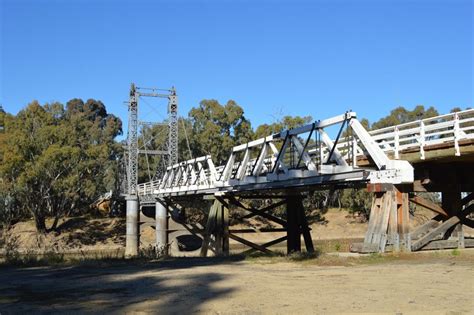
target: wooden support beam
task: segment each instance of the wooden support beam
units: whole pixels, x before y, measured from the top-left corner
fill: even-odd
[[[291,197],[287,199],[286,216],[287,214],[287,237],[288,235],[287,244],[287,253],[290,254],[293,252],[301,252],[301,233],[298,221],[298,203],[297,205],[298,198]]]
[[[378,183],[380,184],[367,184],[367,186],[366,187],[368,192],[380,193],[381,192],[393,191],[394,189],[394,185],[392,184],[382,184]]]
[[[278,195],[264,194],[260,194],[258,195],[239,195],[239,198],[242,199],[285,199],[292,195]],[[231,195],[226,194],[225,196],[226,198],[230,196]]]
[[[415,251],[421,248],[433,240],[433,238],[441,234],[443,234],[456,224],[460,222],[460,218],[458,216],[454,216],[445,221],[436,228],[432,230],[428,233],[416,241],[412,243],[411,250]]]
[[[448,215],[452,216],[461,211],[462,204],[461,193],[460,191],[452,192],[454,191],[443,191],[441,195],[442,195],[442,208],[445,209],[448,214]]]
[[[379,251],[379,245],[377,244],[368,244],[360,242],[356,243],[352,243],[350,246],[350,250],[351,252],[366,253],[374,253]]]
[[[474,200],[474,192],[471,192],[471,193],[462,199],[461,202],[462,205],[466,205],[470,202]]]
[[[283,228],[262,229],[260,232],[283,232],[287,231],[287,221],[266,212],[287,203],[287,200],[280,201],[261,209],[256,209],[245,205],[232,195],[227,195],[225,196],[215,196],[216,201],[219,201],[227,211],[231,204],[251,213],[242,218],[249,218],[255,216],[260,216],[283,226]],[[233,233],[246,233],[259,232],[252,229],[245,229],[229,230],[227,226],[227,231],[223,234],[228,236],[228,237],[250,247],[254,250],[258,250],[267,253],[273,253],[269,250],[265,248],[278,243],[288,239],[288,235],[262,245],[259,245],[242,238]],[[309,226],[306,231],[309,233]]]
[[[462,224],[463,224],[471,228],[474,228],[474,220],[469,219],[465,218],[462,219]]]
[[[409,202],[407,193],[402,193],[401,197],[401,203],[398,209],[398,220],[397,218],[399,229],[398,227],[400,240],[401,241],[403,250],[407,251],[411,251],[412,249],[410,236],[409,221],[410,217],[409,212]]]
[[[215,204],[216,208],[216,213],[215,228],[213,232],[215,239],[215,247],[216,255],[218,256],[222,256],[223,254],[222,248],[223,246],[222,231],[223,233],[223,224],[222,226],[223,217],[222,204],[216,200]]]
[[[286,221],[268,213],[260,211],[260,210],[245,206],[240,201],[233,197],[229,197],[229,202],[247,211],[255,214],[256,215],[261,216],[269,220],[279,224],[283,226],[284,227],[286,227],[287,222]],[[218,198],[224,203],[226,203],[224,199]]]
[[[441,221],[443,217],[442,215],[438,215],[421,225],[417,227],[414,231],[410,233],[411,237],[412,240],[416,240],[420,238],[421,236],[425,234],[430,230],[437,227],[440,223],[439,221]]]
[[[375,192],[372,201],[368,227],[362,247],[354,245],[351,250],[358,248],[363,252],[384,252],[387,244],[392,245],[391,248],[397,252],[401,248],[407,251],[411,251],[411,240],[409,232],[409,220],[408,193],[404,192],[404,187],[392,186],[378,186],[376,185],[371,188]]]
[[[286,229],[284,228],[263,228],[259,229],[255,228],[249,228],[245,229],[232,229],[228,232],[233,233],[259,233],[278,232],[286,232]]]
[[[312,240],[312,239],[305,212],[304,206],[302,200],[302,198],[297,198],[296,203],[297,207],[298,208],[294,210],[297,210],[298,222],[305,244],[306,250],[309,254],[314,252],[314,246]]]
[[[388,227],[388,240],[386,241],[392,245],[393,249],[393,250],[398,252],[400,249],[400,240],[398,232],[398,204],[399,194],[401,194],[397,191],[392,194],[392,198],[390,208]]]
[[[277,244],[287,240],[287,236],[284,236],[279,238],[268,242],[261,245],[259,245],[265,248],[267,248],[269,247]],[[253,248],[252,248],[248,250],[243,252],[242,254],[248,254],[253,252],[257,250]]]
[[[465,201],[469,199],[461,199],[459,192],[448,191],[443,193],[443,209],[450,217],[441,223],[438,222],[447,217],[441,213],[432,219],[416,229],[411,235],[412,238],[417,240],[412,245],[412,250],[441,248],[449,242],[437,243],[442,245],[428,245],[436,241],[436,237],[442,237],[447,241],[456,242],[458,248],[464,248],[466,245],[466,240],[462,228],[463,223],[469,226],[473,222],[465,216],[474,211],[474,204],[468,206],[462,210],[463,200]]]
[[[451,249],[458,248],[458,241],[456,240],[434,240],[436,241],[432,241],[425,246],[424,245],[423,250],[432,250],[447,249]],[[474,239],[465,239],[465,247],[468,248],[474,247]]]
[[[415,204],[427,209],[444,216],[447,217],[449,216],[447,212],[441,207],[432,202],[425,199],[419,196],[414,196],[409,198],[410,201]]]
[[[257,250],[261,251],[268,254],[271,254],[274,253],[263,246],[259,245],[242,238],[237,236],[237,235],[230,233],[229,232],[229,237],[237,241],[254,249]]]
[[[380,207],[383,194],[384,193],[375,193],[373,198],[369,217],[369,221],[367,231],[364,239],[364,243],[367,244],[372,243],[372,240],[376,225],[378,220],[379,212]]]
[[[207,252],[213,236],[214,236],[214,250],[217,255],[229,255],[228,218],[228,208],[224,205],[217,199],[216,199],[212,205],[209,212],[206,228],[202,244],[200,255],[204,257],[207,256]]]
[[[447,210],[447,211],[450,216],[454,216],[461,212],[463,206],[462,202],[461,193],[460,191],[442,191],[442,204],[443,208]],[[459,244],[459,248],[464,248],[464,236],[462,224],[456,224],[451,227],[445,232],[444,239],[454,238],[458,240]]]
[[[388,225],[393,202],[395,202],[394,191],[385,191],[383,192],[376,192],[373,199],[370,213],[368,229],[364,241],[364,245],[361,250],[364,252],[373,252],[375,247],[377,252],[384,252],[387,241],[387,237]]]
[[[286,204],[286,200],[282,200],[282,201],[277,202],[268,206],[264,208],[258,209],[252,208],[255,212],[248,214],[242,217],[242,219],[248,219],[255,216],[260,215],[257,213],[261,213],[266,212],[278,207]]]
[[[212,234],[215,228],[216,220],[217,209],[216,202],[214,202],[210,209],[206,226],[206,229],[201,248],[200,256],[202,257],[206,257],[211,239]]]
[[[222,245],[223,254],[228,257],[230,251],[229,238],[230,233],[229,230],[229,208],[224,206],[222,206],[222,213],[223,211],[222,218],[223,218],[222,237],[223,244]]]
[[[390,215],[390,211],[392,207],[392,202],[396,201],[394,200],[394,191],[389,191],[384,194],[383,203],[381,210],[381,213],[374,237],[373,242],[379,244],[379,248],[380,252],[384,252],[387,241],[387,237],[388,223]]]

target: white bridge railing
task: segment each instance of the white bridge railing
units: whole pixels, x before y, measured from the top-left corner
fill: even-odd
[[[261,189],[266,187],[270,188],[281,182],[299,180],[297,184],[322,184],[332,181],[342,182],[355,181],[366,181],[372,183],[408,183],[413,181],[413,169],[408,162],[399,160],[400,152],[409,149],[417,149],[420,153],[420,159],[425,159],[425,147],[444,143],[453,146],[458,157],[461,153],[459,147],[460,140],[474,139],[474,109],[472,109],[366,132],[356,118],[356,114],[352,112],[290,130],[286,130],[276,134],[234,147],[225,165],[215,167],[210,155],[178,163],[168,168],[162,179],[137,185],[139,195],[193,194],[208,190],[231,189],[241,186],[252,185]],[[362,156],[370,157],[375,163],[375,167],[358,167],[357,158]],[[340,125],[338,137],[333,141],[325,131],[326,127]],[[392,153],[395,160],[388,159],[387,153]]]
[[[442,115],[397,125],[369,131],[369,133],[383,151],[387,153],[393,153],[394,159],[399,159],[400,153],[405,150],[415,150],[419,152],[419,159],[425,160],[425,148],[441,144],[453,145],[455,156],[460,156],[461,154],[459,145],[460,141],[474,139],[474,109],[468,110]],[[347,146],[348,139],[344,138],[338,143],[337,147],[341,149]],[[363,155],[364,151],[357,149],[357,155]]]

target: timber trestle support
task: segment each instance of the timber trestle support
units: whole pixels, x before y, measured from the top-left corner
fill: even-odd
[[[442,191],[442,205],[441,207],[427,200],[417,197],[410,198],[411,201],[419,205],[436,213],[434,217],[422,225],[418,227],[411,233],[413,241],[412,246],[412,250],[429,249],[438,249],[461,248],[474,247],[474,239],[465,237],[463,229],[463,225],[474,227],[474,221],[468,217],[474,210],[474,193],[471,193],[462,198],[461,191]]]
[[[389,245],[393,251],[403,250],[404,251],[411,251],[411,240],[409,230],[409,211],[408,194],[402,191],[394,185],[368,185],[368,191],[374,193],[373,197],[367,231],[363,243],[352,244],[351,251],[366,253],[373,252],[385,252]]]
[[[351,245],[351,251],[364,253],[392,251],[413,251],[433,249],[444,249],[474,247],[474,239],[464,237],[463,225],[474,227],[474,221],[468,217],[474,210],[474,193],[469,193],[463,199],[461,192],[452,190],[441,192],[442,200],[441,206],[414,193],[412,189],[403,186],[389,185],[368,185],[368,191],[374,193],[373,197],[368,227],[363,243],[356,243]],[[434,217],[410,231],[410,214],[409,207],[410,202],[415,205],[425,208],[435,213]]]
[[[180,236],[187,234],[202,242],[198,252],[199,256],[207,256],[209,251],[218,256],[228,256],[230,251],[229,241],[233,240],[250,248],[242,253],[250,253],[258,251],[270,254],[274,252],[268,248],[286,241],[288,253],[301,251],[301,235],[307,252],[314,252],[310,231],[303,206],[303,196],[299,195],[285,196],[265,196],[265,207],[255,207],[247,200],[255,198],[246,196],[238,197],[232,195],[208,196],[203,203],[209,206],[205,225],[204,227],[198,223],[186,223],[186,219],[180,217],[180,213],[185,213],[183,206],[171,199],[157,199],[155,206],[155,214],[156,248],[166,255],[170,254],[171,245]],[[270,223],[268,227],[260,228],[229,228],[229,209],[239,209],[239,220],[246,220],[260,216]],[[243,237],[251,233],[267,233],[269,232],[285,233],[287,234],[262,244],[256,243]],[[283,206],[286,210],[284,215],[278,216],[271,211]],[[260,195],[254,199],[263,199]]]
[[[200,252],[201,256],[207,256],[208,249],[212,247],[216,255],[229,255],[229,240],[231,239],[250,248],[242,253],[246,254],[258,251],[269,254],[275,253],[269,247],[287,241],[287,253],[297,252],[301,252],[301,237],[303,235],[306,251],[313,252],[314,250],[309,228],[304,209],[301,195],[283,196],[272,196],[270,199],[274,202],[261,208],[252,207],[246,200],[253,198],[249,197],[241,198],[231,195],[223,195],[219,196],[214,196],[214,201],[210,209],[209,213],[202,247]],[[280,227],[273,227],[257,229],[248,228],[234,229],[229,229],[229,209],[236,208],[247,212],[239,218],[244,220],[259,216]],[[262,233],[268,232],[286,232],[286,235],[262,244],[258,244],[242,237],[237,234]],[[285,206],[286,208],[286,220],[271,213],[271,210]]]

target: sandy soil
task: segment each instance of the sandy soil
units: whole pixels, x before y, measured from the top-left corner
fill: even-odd
[[[474,314],[474,252],[465,250],[458,256],[425,255],[420,258],[401,259],[347,266],[319,266],[316,261],[294,262],[254,261],[233,259],[221,260],[215,258],[183,259],[152,263],[144,265],[130,263],[105,267],[87,266],[52,268],[0,269],[0,313],[50,312],[137,313],[184,314],[192,313],[213,314],[316,314],[339,313],[438,314]]]
[[[14,244],[17,249],[23,252],[28,251],[47,251],[66,252],[70,250],[82,250],[86,251],[91,250],[110,249],[123,247],[125,243],[125,218],[103,218],[93,219],[84,217],[62,218],[58,226],[58,231],[45,234],[37,233],[33,220],[19,222],[14,225],[7,231],[2,236]],[[52,220],[48,220],[47,227],[51,224]]]

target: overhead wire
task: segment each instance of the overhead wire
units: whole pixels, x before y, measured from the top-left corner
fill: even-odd
[[[187,145],[189,155],[190,159],[193,159],[193,157],[190,147],[190,145],[187,133],[186,128],[184,121],[184,119],[185,118],[181,117],[181,120],[183,127],[184,132]]]

